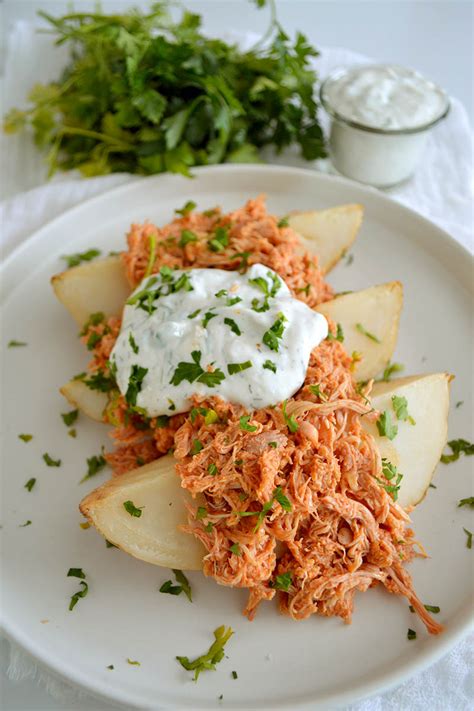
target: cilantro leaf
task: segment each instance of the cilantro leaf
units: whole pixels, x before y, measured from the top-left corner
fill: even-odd
[[[47,466],[52,467],[60,467],[61,465],[61,461],[60,459],[54,460],[48,453],[44,453],[43,455],[43,459]]]
[[[410,424],[415,425],[415,420],[409,415],[408,410],[408,406],[407,399],[402,396],[398,396],[394,395],[391,399],[393,408],[398,420],[404,421],[408,421]]]
[[[194,210],[197,206],[196,202],[190,200],[185,203],[185,204],[182,208],[178,209],[175,210],[175,213],[180,215],[184,217]]]
[[[287,400],[285,400],[282,405],[282,409],[284,420],[290,432],[295,433],[299,428],[297,421],[293,415],[288,416],[286,409],[287,405]]]
[[[474,497],[471,496],[460,500],[458,504],[458,507],[469,506],[470,508],[474,508]]]
[[[136,507],[131,500],[126,500],[123,504],[124,509],[133,517],[137,517],[137,518],[141,517],[142,513],[142,509],[145,507]]]
[[[36,482],[36,478],[30,478],[24,486],[30,493]]]
[[[239,422],[240,429],[250,432],[255,432],[258,428],[257,426],[249,425],[250,416],[241,416]]]
[[[274,373],[278,372],[277,371],[277,367],[276,364],[272,361],[268,359],[263,363],[263,368],[271,371]]]
[[[272,583],[272,587],[281,591],[288,592],[290,587],[292,583],[292,573],[293,572],[290,571],[277,575],[274,582]]]
[[[385,368],[382,375],[381,379],[376,382],[386,382],[390,381],[393,375],[404,370],[404,366],[399,363],[391,363],[389,362]]]
[[[19,347],[24,347],[28,345],[26,342],[24,342],[16,340],[10,340],[7,345],[8,348]]]
[[[179,362],[169,383],[177,386],[184,380],[192,383],[198,381],[212,388],[219,384],[225,377],[224,373],[218,368],[210,372],[203,369],[201,365],[201,351],[191,351],[192,362]]]
[[[328,333],[327,340],[335,340],[339,342],[344,342],[344,334],[343,329],[340,323],[337,323],[336,332],[335,336],[331,331]]]
[[[135,355],[139,353],[139,346],[137,345],[132,332],[130,330],[129,335],[129,343]]]
[[[238,363],[228,363],[227,368],[229,375],[235,374],[246,370],[252,367],[252,362],[250,361],[244,361],[246,362]]]
[[[30,442],[33,438],[33,435],[31,434],[19,434],[18,437],[21,440],[26,443]]]
[[[87,459],[87,468],[88,466],[87,474],[80,480],[80,484],[81,483],[93,477],[99,472],[107,465],[107,461],[105,459],[102,455],[95,455]]]
[[[136,406],[138,394],[141,392],[144,378],[148,372],[148,369],[135,364],[131,367],[131,373],[129,377],[128,387],[125,395],[125,399],[129,405]]]
[[[216,666],[224,657],[224,649],[227,642],[233,634],[233,630],[229,627],[227,629],[224,625],[217,628],[214,632],[214,636],[215,640],[207,652],[191,661],[187,656],[176,656],[177,661],[181,664],[182,667],[188,671],[194,671],[194,679],[196,682],[202,672],[208,670],[215,670]]]
[[[270,329],[265,332],[262,339],[263,343],[268,346],[272,350],[278,352],[279,350],[279,341],[283,336],[285,328],[285,324],[287,320],[285,316],[282,312],[279,312],[277,320],[273,324]]]
[[[77,420],[79,413],[79,411],[80,410],[76,409],[66,413],[61,413],[61,417],[64,423],[67,427],[69,427]]]
[[[224,323],[229,326],[232,332],[235,333],[239,337],[242,333],[238,325],[232,318],[226,317],[224,319]]]
[[[179,241],[178,244],[181,248],[184,248],[187,244],[199,241],[197,235],[193,232],[189,230],[186,229],[181,232],[181,236]]]
[[[381,342],[379,338],[377,337],[372,333],[366,330],[361,323],[357,323],[356,326],[356,330],[363,335],[364,335],[371,340],[375,342],[380,344]]]
[[[380,436],[384,436],[391,440],[394,439],[398,432],[398,426],[392,423],[391,416],[389,411],[384,411],[379,417],[376,423],[377,429]]]
[[[465,533],[467,538],[466,541],[466,546],[468,549],[472,549],[473,533],[466,529],[466,528],[462,528]]]
[[[466,456],[472,456],[474,453],[474,443],[471,443],[464,439],[460,438],[461,439],[448,441],[447,445],[451,450],[451,454],[443,454],[441,457],[441,462],[446,463],[457,461],[462,453]]]
[[[219,252],[224,250],[228,246],[229,242],[228,231],[229,233],[230,226],[220,226],[216,228],[214,235],[208,242],[208,246],[211,251],[215,252]]]
[[[81,253],[77,253],[70,255],[63,255],[62,259],[66,261],[68,269],[79,265],[84,262],[88,262],[101,255],[101,250],[93,248]]]

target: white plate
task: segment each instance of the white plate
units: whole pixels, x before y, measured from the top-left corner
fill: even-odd
[[[365,218],[350,267],[341,264],[329,278],[338,289],[355,289],[397,278],[405,285],[405,303],[396,360],[405,363],[407,373],[447,370],[455,374],[451,401],[465,401],[459,409],[451,408],[450,436],[470,438],[472,340],[471,335],[472,261],[468,253],[437,227],[379,193],[344,180],[298,169],[263,166],[223,166],[197,170],[194,180],[165,175],[127,185],[84,203],[49,224],[18,249],[5,264],[2,276],[3,304],[4,414],[2,543],[3,626],[8,634],[52,671],[104,697],[142,708],[259,708],[334,707],[398,683],[444,654],[467,629],[472,592],[471,557],[462,528],[473,528],[468,508],[457,509],[456,502],[469,494],[468,459],[440,468],[435,479],[436,485],[413,516],[416,533],[432,557],[410,565],[419,596],[424,602],[440,605],[445,634],[430,638],[401,597],[389,595],[381,588],[357,595],[352,626],[346,626],[338,619],[314,618],[298,623],[279,615],[275,604],[263,604],[252,624],[241,615],[247,593],[223,588],[199,574],[190,574],[195,601],[158,594],[158,586],[169,577],[168,571],[139,562],[115,549],[108,549],[94,530],[80,529],[79,498],[109,476],[102,472],[94,481],[79,485],[87,459],[108,442],[106,427],[79,419],[77,440],[69,438],[59,415],[68,409],[57,388],[72,375],[83,370],[88,357],[77,340],[77,328],[53,296],[48,278],[63,267],[59,255],[97,246],[104,251],[122,248],[128,224],[148,219],[166,224],[176,207],[193,198],[202,210],[220,203],[226,211],[242,204],[249,197],[266,192],[270,211],[283,215],[290,210],[326,207],[354,201],[365,204]],[[197,655],[206,650],[219,624],[231,625],[236,632],[216,673],[204,673],[195,685],[175,659],[175,655]],[[78,589],[77,580],[65,577],[69,567],[83,567],[90,585],[89,596],[80,600],[73,612],[68,611],[69,596]],[[47,468],[41,459],[44,451],[63,460],[60,468]],[[4,349],[10,338],[29,342],[26,348]],[[30,494],[23,485],[33,475],[38,482]],[[19,441],[17,433],[34,433],[31,443]],[[417,641],[407,641],[407,627],[417,629]],[[142,662],[140,667],[127,665],[127,657]],[[19,528],[29,518],[33,525]]]

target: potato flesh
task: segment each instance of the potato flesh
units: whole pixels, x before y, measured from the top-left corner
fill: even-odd
[[[401,283],[396,281],[343,295],[316,307],[318,311],[342,326],[344,334],[344,340],[343,344],[349,355],[355,352],[362,354],[362,360],[355,365],[354,374],[358,380],[367,380],[373,378],[382,371],[391,358],[395,348],[398,334],[399,322],[403,301],[403,291]],[[376,342],[358,330],[357,324],[361,325],[365,330],[377,338],[380,342]]]
[[[191,536],[178,530],[178,526],[187,522],[185,502],[193,502],[196,506],[205,503],[202,496],[193,501],[188,493],[180,487],[180,482],[175,470],[175,460],[170,454],[149,464],[114,478],[85,497],[80,505],[81,512],[98,530],[105,538],[129,554],[146,562],[165,567],[186,570],[198,570],[202,568],[202,560],[205,550],[202,544]],[[141,517],[131,516],[124,507],[125,501],[132,501],[136,508],[143,507]]]
[[[375,438],[381,455],[397,467],[402,476],[398,498],[401,507],[416,506],[424,497],[440,458],[447,439],[447,428],[449,404],[449,384],[451,377],[446,372],[423,376],[413,376],[392,381],[388,383],[375,383],[371,395],[371,402],[374,408],[382,412],[386,410],[390,413],[392,422],[398,426],[398,432],[393,440],[379,435],[376,425],[362,419],[364,428]],[[393,395],[406,398],[408,405],[408,412],[415,421],[415,425],[397,419],[392,404]]]
[[[288,218],[289,224],[302,238],[303,247],[317,256],[320,269],[325,274],[332,269],[341,257],[350,247],[354,241],[361,226],[363,215],[363,206],[355,204],[350,204],[324,210],[292,213]]]
[[[92,313],[102,312],[107,316],[117,316],[121,315],[124,304],[131,291],[120,256],[112,256],[74,267],[52,277],[52,283],[53,289],[58,299],[66,308],[79,325],[83,325]]]
[[[104,422],[104,411],[108,403],[108,398],[106,394],[96,390],[91,390],[82,380],[71,380],[60,388],[60,392],[65,396],[68,401],[73,407],[77,408],[84,414],[93,420],[100,422]]]

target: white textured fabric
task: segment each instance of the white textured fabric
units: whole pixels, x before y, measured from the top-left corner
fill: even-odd
[[[430,136],[421,164],[414,178],[402,186],[388,191],[392,197],[415,209],[444,228],[469,249],[473,249],[472,218],[472,201],[473,191],[472,158],[473,143],[466,112],[460,102],[453,100],[450,115]],[[32,142],[20,136],[1,138],[2,163],[9,168],[3,172],[2,196],[7,199],[0,205],[0,217],[3,230],[1,245],[4,256],[46,222],[82,201],[116,186],[139,178],[123,174],[85,180],[74,174],[60,175],[45,186],[45,168]],[[474,701],[472,666],[473,636],[458,645],[454,650],[429,669],[391,691],[347,707],[349,711],[471,711]],[[32,81],[44,81],[56,77],[65,57],[64,50],[53,48],[49,37],[35,33],[31,25],[19,22],[10,34],[1,111],[11,106],[21,106]],[[10,679],[19,681],[34,678],[67,708],[79,702],[83,709],[98,708],[97,702],[79,689],[59,681],[37,666],[36,662],[12,643],[7,673]],[[322,77],[335,67],[368,61],[365,57],[344,49],[325,48],[316,63]],[[277,159],[279,163],[303,165],[290,151]],[[332,172],[327,162],[318,160],[315,167],[326,172]],[[248,46],[254,38],[250,34],[239,40]]]

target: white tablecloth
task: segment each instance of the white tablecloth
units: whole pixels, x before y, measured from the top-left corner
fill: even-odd
[[[472,137],[466,112],[461,103],[453,99],[450,115],[430,136],[421,164],[414,178],[404,185],[389,191],[392,197],[417,210],[444,228],[463,244],[472,250],[473,244],[472,204],[473,190],[472,159]],[[45,186],[45,168],[31,140],[15,136],[1,139],[4,166],[9,168],[3,172],[2,197],[7,198],[0,206],[0,220],[3,227],[1,245],[4,256],[46,222],[74,205],[115,186],[138,178],[123,174],[85,180],[73,174],[58,176]],[[473,708],[474,694],[472,683],[472,636],[460,644],[441,661],[396,689],[348,707],[352,711],[467,711]],[[55,78],[65,58],[64,50],[53,49],[49,38],[36,34],[30,25],[19,22],[10,35],[4,83],[4,103],[2,110],[10,106],[21,106],[31,83]],[[73,687],[56,681],[16,646],[12,644],[8,674],[11,679],[35,678],[57,698],[63,699],[65,710],[72,699],[79,700],[83,709],[98,708],[97,703]],[[325,48],[316,63],[323,77],[334,67],[367,61],[366,58],[344,49]],[[303,165],[291,152],[277,161]],[[319,161],[314,168],[330,171],[329,163]],[[254,38],[250,35],[240,39],[243,44],[251,43]]]

